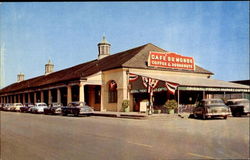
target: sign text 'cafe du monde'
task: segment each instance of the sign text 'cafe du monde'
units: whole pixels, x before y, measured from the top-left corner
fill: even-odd
[[[178,69],[193,70],[195,69],[194,58],[192,57],[188,57],[180,55],[175,53],[171,53],[155,52],[150,52],[149,54],[148,65],[151,66],[156,67],[171,68]]]

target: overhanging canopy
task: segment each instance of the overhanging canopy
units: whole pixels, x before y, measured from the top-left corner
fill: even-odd
[[[158,74],[146,73],[132,72],[130,73],[138,75],[165,81],[179,84],[178,90],[186,90],[205,91],[219,91],[238,92],[250,92],[250,87],[246,85],[243,85],[225,81],[202,77],[192,76],[177,75],[165,74]]]

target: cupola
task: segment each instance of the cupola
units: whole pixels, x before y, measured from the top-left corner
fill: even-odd
[[[98,56],[98,60],[99,60],[110,55],[110,48],[111,44],[108,43],[104,35],[103,38],[101,42],[99,43],[98,44],[98,52],[99,52]]]
[[[17,76],[17,82],[20,82],[24,80],[24,74],[20,72]]]
[[[45,64],[45,75],[52,73],[54,70],[54,64],[49,60],[47,64]]]

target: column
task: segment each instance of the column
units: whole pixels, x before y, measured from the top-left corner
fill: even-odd
[[[104,106],[105,102],[104,101],[105,99],[104,98],[108,99],[107,98],[106,96],[105,98],[105,90],[106,92],[105,88],[105,84],[102,84],[101,87],[101,101],[100,106],[101,104],[100,109],[100,111],[106,111],[106,108]]]
[[[42,90],[40,94],[41,98],[41,102],[44,102],[44,92]]]
[[[27,103],[25,101],[25,93],[23,93],[23,104]]]
[[[71,102],[72,102],[72,97],[71,86],[68,85],[67,88],[67,104]]]
[[[14,103],[17,103],[17,99],[15,98],[17,98],[15,94],[14,97]]]
[[[61,95],[60,88],[57,88],[57,103],[61,103]]]
[[[85,84],[82,82],[80,82],[79,87],[79,101],[81,102],[85,102],[84,88]]]
[[[30,93],[28,93],[28,103],[31,103],[31,98],[30,100],[31,96],[30,98]]]
[[[37,96],[35,91],[34,93],[34,103],[38,102],[37,101]]]
[[[48,104],[52,104],[52,97],[51,90],[48,90]]]

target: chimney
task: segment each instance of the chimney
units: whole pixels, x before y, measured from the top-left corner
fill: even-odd
[[[24,74],[20,72],[17,76],[17,82],[20,82],[24,80]]]
[[[54,64],[49,60],[47,64],[45,64],[45,75],[52,73],[54,69]]]
[[[109,44],[106,40],[105,36],[103,36],[103,38],[101,42],[99,43],[98,44],[98,52],[99,52],[98,56],[98,60],[99,60],[110,55],[110,48],[111,44]]]

